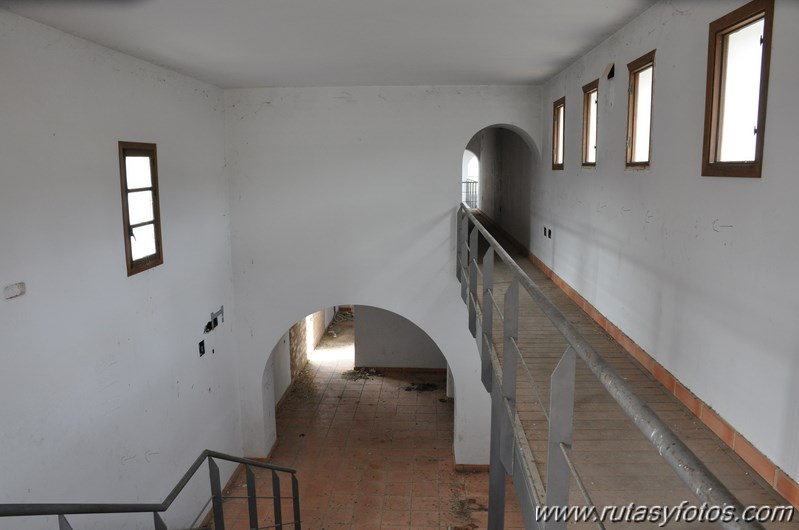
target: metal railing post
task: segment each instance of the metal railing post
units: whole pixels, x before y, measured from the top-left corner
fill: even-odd
[[[477,262],[479,253],[478,250],[478,242],[479,232],[476,226],[471,231],[469,242],[469,300],[468,304],[469,318],[469,329],[473,337],[476,337],[476,314],[478,301],[477,298],[477,286],[478,266]]]
[[[301,530],[301,519],[300,506],[299,489],[298,480],[294,474],[291,475],[292,485],[293,509],[294,522],[294,526],[295,530]]]
[[[481,379],[487,391],[491,392],[492,384],[491,346],[493,339],[493,311],[494,307],[493,296],[493,280],[494,258],[494,248],[491,245],[483,258],[483,274],[482,321],[481,356]]]
[[[59,530],[73,530],[72,527],[63,514],[59,514],[58,517]]]
[[[248,511],[250,528],[258,528],[257,503],[255,477],[253,470],[248,464],[245,467],[247,489],[248,505]]]
[[[547,467],[546,502],[547,507],[560,506],[566,507],[569,503],[570,466],[561,448],[561,444],[570,448],[572,443],[572,435],[574,404],[576,353],[572,347],[568,346],[551,376]],[[549,530],[566,529],[566,522],[553,520],[545,523],[545,528]]]
[[[219,468],[210,456],[208,460],[210,480],[210,484],[212,495],[212,505],[214,525],[215,530],[224,530],[225,526],[223,510],[223,504]]]
[[[461,265],[460,258],[461,254],[462,238],[462,219],[466,216],[462,206],[460,206],[457,211],[456,216],[456,277],[460,282],[461,278]]]
[[[495,381],[492,385],[491,396],[491,419],[490,442],[489,483],[488,518],[487,530],[503,530],[504,526],[505,503],[506,497],[506,472],[501,459],[501,435],[503,418],[506,414],[503,404],[503,398],[499,381]]]
[[[154,522],[154,526],[155,530],[168,530],[167,526],[161,517],[158,512],[153,512]]]
[[[467,287],[466,278],[464,277],[465,269],[468,259],[468,250],[467,245],[469,217],[465,214],[461,222],[460,256],[461,278],[461,296],[464,303],[468,303],[467,294]]]
[[[501,433],[501,450],[500,457],[508,473],[512,475],[513,469],[514,420],[516,413],[516,400],[517,372],[519,353],[516,343],[518,336],[518,305],[519,285],[518,280],[514,278],[505,294],[504,305],[503,353],[502,366],[502,398],[508,402],[510,414],[502,414],[503,423]]]
[[[272,473],[272,485],[275,526],[277,528],[282,528],[282,512],[281,497],[280,480],[277,472],[273,470]]]

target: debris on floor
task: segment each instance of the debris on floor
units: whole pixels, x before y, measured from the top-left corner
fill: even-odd
[[[304,399],[311,398],[316,395],[317,389],[314,380],[314,372],[309,362],[297,375],[291,385],[290,392],[290,397],[297,399]]]
[[[339,333],[341,333],[341,327],[340,325],[347,322],[354,321],[354,315],[350,312],[346,312],[338,311],[334,316],[331,322],[326,331],[326,334],[332,335],[333,338],[337,338]]]
[[[351,370],[345,371],[341,374],[341,378],[351,381],[365,380],[369,380],[373,377],[382,377],[385,375],[373,368],[357,368]]]
[[[438,386],[432,383],[412,383],[404,389],[407,392],[413,391],[420,392],[429,392],[437,390]]]

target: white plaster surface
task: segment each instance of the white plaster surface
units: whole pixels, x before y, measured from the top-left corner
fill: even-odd
[[[261,388],[265,354],[293,322],[319,307],[348,303],[380,307],[405,317],[429,335],[446,357],[458,389],[473,388],[471,392],[458,391],[455,403],[455,455],[457,463],[487,463],[489,401],[480,384],[477,348],[466,327],[466,311],[454,273],[455,206],[459,201],[463,149],[476,132],[492,124],[509,124],[534,134],[540,129],[538,89],[526,87],[352,87],[233,90],[225,93],[228,172],[231,179],[233,261],[245,454],[265,454],[274,442],[263,422]]]
[[[799,139],[799,107],[794,103],[799,76],[795,54],[799,47],[799,3],[789,0],[776,1],[762,179],[701,177],[708,24],[743,3],[676,1],[658,4],[543,86],[542,113],[551,112],[552,102],[565,95],[567,104],[565,170],[552,172],[545,163],[529,194],[532,207],[530,248],[545,263],[791,476],[799,478],[799,407],[799,373],[796,264],[799,260],[797,192],[795,154]],[[627,96],[627,63],[656,48],[652,163],[648,171],[624,170]],[[598,156],[596,169],[580,168],[582,86],[600,76],[609,62],[615,62],[615,78],[599,83]],[[549,117],[542,122],[543,153],[551,152]],[[553,240],[543,240],[543,225],[552,226]]]
[[[241,446],[233,323],[227,184],[224,171],[223,110],[221,90],[0,10],[0,286],[24,280],[28,291],[24,297],[0,301],[0,332],[3,364],[0,370],[0,502],[161,502],[201,451],[207,448],[239,454]],[[126,274],[117,141],[155,142],[157,146],[165,264],[129,278]],[[207,494],[207,472],[201,470],[201,481],[193,483],[166,517],[173,528],[190,523]],[[76,518],[76,528],[135,528],[141,518],[133,516],[114,520]],[[202,331],[211,313],[222,305],[227,309],[225,322],[205,336]],[[20,520],[1,520],[0,529],[43,528],[42,520],[28,526]],[[207,354],[199,358],[198,341],[205,339]]]
[[[382,368],[405,368],[446,369],[446,360],[438,347],[429,336],[407,319],[388,311],[368,306],[355,306],[355,341],[354,364],[359,367]]]

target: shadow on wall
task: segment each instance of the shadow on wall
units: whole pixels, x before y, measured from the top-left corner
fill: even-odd
[[[531,206],[533,202],[533,184],[540,157],[540,151],[527,133],[513,126],[507,125],[494,125],[483,129],[474,135],[465,148],[479,158],[480,165],[479,169],[480,181],[478,203],[477,207],[520,242],[531,245]]]

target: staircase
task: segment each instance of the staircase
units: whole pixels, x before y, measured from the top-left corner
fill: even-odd
[[[246,500],[249,530],[259,530],[265,528],[291,528],[301,530],[299,495],[299,486],[295,470],[229,455],[205,449],[161,504],[156,504],[110,504],[0,504],[0,518],[57,516],[58,530],[74,530],[66,517],[71,515],[152,513],[154,530],[169,530],[162,516],[206,461],[208,465],[211,496],[189,530],[198,530],[196,525],[210,503],[209,524],[203,527],[215,530],[225,530],[225,500]],[[223,495],[219,469],[216,461],[224,461],[241,464],[244,470],[247,487],[247,497],[231,497]],[[258,496],[255,469],[264,469],[271,476],[271,491],[269,496]],[[264,517],[259,521],[259,500],[272,500]],[[281,484],[281,476],[290,479],[290,486],[285,494]],[[284,513],[284,502],[289,504],[291,513]]]

